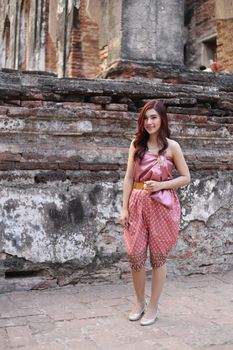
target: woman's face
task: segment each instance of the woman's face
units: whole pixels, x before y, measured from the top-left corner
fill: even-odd
[[[158,132],[160,128],[161,124],[161,118],[157,111],[154,110],[154,109],[150,109],[146,111],[144,121],[144,127],[148,134],[153,134]]]

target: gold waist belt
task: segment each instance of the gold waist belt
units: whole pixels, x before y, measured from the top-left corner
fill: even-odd
[[[142,190],[144,189],[144,183],[142,182],[134,182],[133,188],[135,189]]]

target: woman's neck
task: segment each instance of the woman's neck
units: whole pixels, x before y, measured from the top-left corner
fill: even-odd
[[[158,135],[156,134],[152,134],[154,135],[150,135],[149,138],[148,143],[153,144],[155,146],[159,147]]]

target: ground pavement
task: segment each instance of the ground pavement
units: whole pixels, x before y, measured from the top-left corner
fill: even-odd
[[[27,350],[150,350],[207,350],[233,350],[233,271],[220,275],[192,276],[188,277],[168,278],[164,292],[160,302],[160,317],[153,326],[141,327],[139,322],[131,322],[127,320],[127,315],[134,300],[131,283],[120,281],[110,284],[95,284],[70,286],[53,289],[37,291],[21,291],[5,293],[0,295],[0,350],[14,349]],[[149,283],[146,291],[149,296]]]

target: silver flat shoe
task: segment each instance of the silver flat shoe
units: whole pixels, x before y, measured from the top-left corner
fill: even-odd
[[[146,306],[146,301],[141,307],[141,308],[138,313],[133,313],[131,312],[128,317],[129,320],[131,321],[135,321],[139,320],[142,316],[145,310]]]
[[[156,320],[159,316],[159,309],[157,308],[153,317],[149,319],[148,319],[144,317],[143,316],[140,322],[140,325],[143,326],[145,326],[152,325]]]

